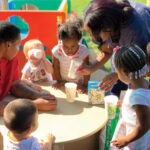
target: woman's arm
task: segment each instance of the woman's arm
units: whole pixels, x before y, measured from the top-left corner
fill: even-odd
[[[105,44],[101,47],[101,51],[97,57],[97,58],[94,64],[90,66],[85,66],[81,67],[77,73],[79,75],[88,75],[94,72],[105,64],[109,59],[112,55],[113,50],[112,48],[108,48],[108,46],[109,45]]]

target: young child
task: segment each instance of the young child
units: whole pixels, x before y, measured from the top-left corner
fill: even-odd
[[[52,142],[53,144],[54,137],[52,134],[48,134],[46,139],[45,142],[41,143],[34,137],[30,135],[33,132],[38,128],[38,111],[35,105],[32,101],[25,99],[16,99],[8,104],[5,108],[4,111],[4,122],[5,126],[6,126],[2,132],[3,138],[3,142],[4,142],[3,146],[3,150],[48,150],[52,150]]]
[[[127,91],[123,101],[122,108],[122,116],[119,121],[116,128],[114,135],[112,139],[110,149],[113,150],[123,148],[121,149],[136,150],[146,150],[150,149],[150,98],[149,100],[150,94],[150,90],[148,90],[148,82],[144,77],[144,76],[147,71],[146,58],[146,54],[136,45],[132,45],[130,46],[124,46],[119,48],[114,55],[113,61],[115,68],[116,71],[118,75],[119,79],[125,83],[130,85],[128,90]]]
[[[57,46],[54,47],[52,51],[53,55],[53,62],[54,72],[57,82],[55,85],[52,86],[55,88],[60,88],[64,83],[68,81],[72,81],[78,83],[78,92],[81,93],[85,93],[87,89],[88,81],[90,77],[91,76],[78,76],[77,74],[75,78],[72,78],[68,77],[69,70],[70,66],[72,60],[76,59],[81,60],[83,60],[83,64],[89,64],[89,53],[87,48],[83,45],[79,43],[82,36],[82,33],[79,27],[73,23],[67,22],[58,26],[58,39],[60,40]]]
[[[75,14],[71,14],[67,16],[66,21],[67,22],[73,23],[73,24],[77,25],[80,30],[81,28],[82,35],[83,35],[84,27],[83,28],[84,24],[82,19],[79,15]],[[90,63],[93,63],[94,62],[93,57],[90,50],[88,45],[84,37],[84,36],[82,36],[81,41],[80,40],[81,44],[82,44],[86,46],[88,48],[89,52],[89,59]]]
[[[51,81],[52,79],[53,68],[50,62],[46,59],[44,51],[44,49],[43,44],[38,40],[34,39],[26,42],[23,49],[24,54],[28,61],[24,67],[22,71],[22,79],[26,79],[31,81],[33,82],[46,80]]]

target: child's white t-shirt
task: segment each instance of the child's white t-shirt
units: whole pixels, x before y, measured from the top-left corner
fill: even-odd
[[[2,133],[3,137],[3,144],[4,142],[3,150],[44,150],[43,145],[43,143],[40,143],[35,137],[31,136],[29,136],[29,137],[19,141],[15,139],[12,138],[10,134],[10,131],[6,128],[5,127]]]
[[[89,54],[88,48],[86,48],[83,44],[79,44],[79,48],[77,52],[72,56],[70,56],[66,55],[66,54],[63,49],[61,45],[59,44],[57,45],[52,49],[52,53],[54,56],[55,57],[59,60],[60,66],[60,72],[62,79],[62,80],[69,81],[79,82],[82,83],[83,81],[83,76],[81,76],[77,75],[75,79],[71,79],[68,77],[69,67],[70,69],[71,60],[75,58],[75,59],[79,59],[83,60],[90,55]]]
[[[23,74],[28,76],[29,77],[28,79],[32,81],[36,81],[45,80],[52,81],[52,75],[46,72],[43,62],[42,60],[41,62],[37,67],[33,67],[30,62],[29,60],[25,65],[22,71]]]
[[[119,121],[116,127],[112,140],[119,138],[119,137],[129,135],[135,129],[137,122],[137,116],[135,111],[133,108],[134,105],[143,105],[149,107],[150,110],[150,90],[148,89],[139,88],[134,90],[128,89],[124,97],[122,107],[122,116]],[[125,147],[120,150],[149,150],[150,148],[150,130],[148,130],[143,136],[135,141],[132,142]],[[118,150],[118,148],[117,148],[111,144],[109,150]]]

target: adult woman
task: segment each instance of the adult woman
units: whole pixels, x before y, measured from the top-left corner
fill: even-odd
[[[139,3],[135,2],[130,2],[127,0],[118,1],[112,0],[93,0],[88,6],[84,12],[84,17],[85,29],[90,35],[92,39],[98,42],[99,42],[99,46],[101,50],[101,51],[94,65],[90,66],[85,66],[81,67],[79,72],[77,73],[80,75],[90,74],[106,63],[109,58],[113,55],[113,49],[117,46],[121,46],[125,45],[136,44],[140,47],[145,50],[146,49],[146,45],[150,40],[150,8],[147,7]],[[100,87],[104,87],[104,89],[109,90],[112,86],[117,80],[118,78],[112,64],[112,69],[113,73],[108,76],[100,83]],[[119,81],[118,82],[112,89],[112,94],[114,94],[118,96],[120,95],[120,91],[127,88],[128,87]]]

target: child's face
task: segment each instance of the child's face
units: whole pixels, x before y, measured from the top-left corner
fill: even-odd
[[[30,62],[32,64],[36,64],[40,63],[41,59],[39,59],[33,56],[34,55],[29,55],[31,50],[34,49],[42,50],[41,51],[44,55],[44,51],[42,47],[43,46],[35,46],[31,48],[28,52],[28,58],[27,58]]]
[[[63,49],[66,54],[66,55],[71,56],[75,54],[78,50],[79,46],[79,40],[76,38],[72,38],[74,39],[66,39],[62,40],[63,45]]]
[[[12,60],[17,54],[19,50],[19,47],[21,43],[21,39],[20,34],[18,38],[15,42],[8,42],[8,45],[7,50],[5,54],[5,58],[9,60]]]

